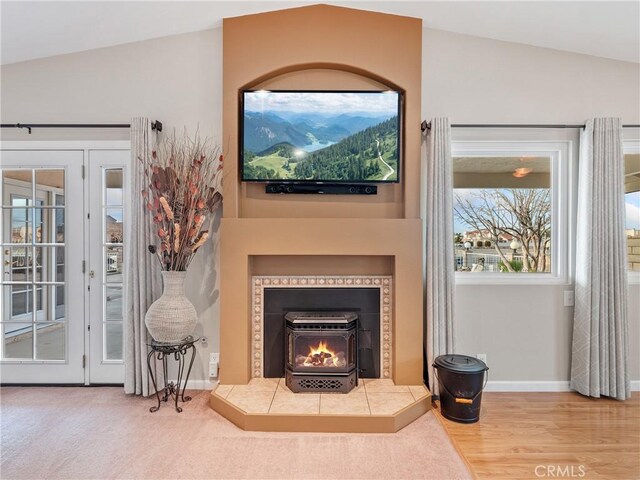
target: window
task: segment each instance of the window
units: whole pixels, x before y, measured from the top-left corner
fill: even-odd
[[[627,254],[628,270],[630,275],[630,279],[640,280],[640,141],[627,141],[624,143],[625,185],[625,230],[627,242]]]
[[[563,183],[567,177],[569,142],[454,142],[452,159],[454,192],[453,212],[456,272],[458,281],[472,279],[493,280],[499,283],[565,281],[568,269],[566,250],[567,231],[568,187]]]

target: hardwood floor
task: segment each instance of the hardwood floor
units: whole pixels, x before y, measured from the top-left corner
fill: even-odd
[[[624,402],[607,399],[589,399],[575,393],[488,393],[483,394],[480,422],[468,425],[453,422],[441,417],[439,409],[433,409],[478,479],[597,478],[623,480],[640,478],[640,393],[634,392],[631,399]]]

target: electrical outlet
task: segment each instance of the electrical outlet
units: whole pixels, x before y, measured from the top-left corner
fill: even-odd
[[[575,300],[574,295],[574,291],[572,290],[567,290],[565,291],[564,292],[564,306],[566,307],[570,307],[574,306],[574,302]]]
[[[209,377],[213,377],[216,378],[218,377],[218,373],[219,367],[218,363],[214,362],[210,362],[209,367]]]
[[[487,362],[487,354],[481,353],[483,354],[478,354],[477,353],[476,358],[482,361],[486,364]]]
[[[220,354],[218,353],[211,353],[210,355],[209,370],[209,376],[218,378],[219,362]]]

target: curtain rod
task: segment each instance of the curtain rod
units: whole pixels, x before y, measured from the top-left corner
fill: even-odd
[[[32,128],[130,128],[131,124],[57,124],[53,124],[18,123],[14,124],[0,124],[0,128],[10,128],[27,129],[30,135],[32,132]],[[163,128],[162,122],[156,120],[151,123],[152,130],[158,132],[162,132]]]
[[[577,129],[584,128],[585,124],[579,125],[546,124],[450,124],[451,128],[520,128],[549,129],[554,129],[573,128]],[[431,122],[423,121],[421,127],[422,132],[431,129]],[[623,128],[640,128],[640,125],[623,125]]]

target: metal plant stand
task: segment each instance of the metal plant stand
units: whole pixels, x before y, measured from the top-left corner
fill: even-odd
[[[157,399],[157,405],[149,408],[150,412],[154,412],[158,411],[162,402],[167,402],[171,397],[175,402],[175,408],[178,413],[182,412],[182,408],[178,405],[178,401],[186,402],[191,400],[191,397],[184,395],[187,383],[194,361],[196,350],[195,343],[200,339],[192,336],[189,336],[179,342],[174,343],[160,342],[153,340],[148,345],[151,349],[147,357],[148,370],[150,375]],[[157,383],[153,372],[151,359],[155,356],[162,364],[164,387],[158,391]],[[176,382],[169,382],[168,377],[168,364],[167,359],[173,356],[178,363],[178,374]],[[186,364],[186,356],[189,351],[191,351],[188,368],[185,377],[184,372]]]

